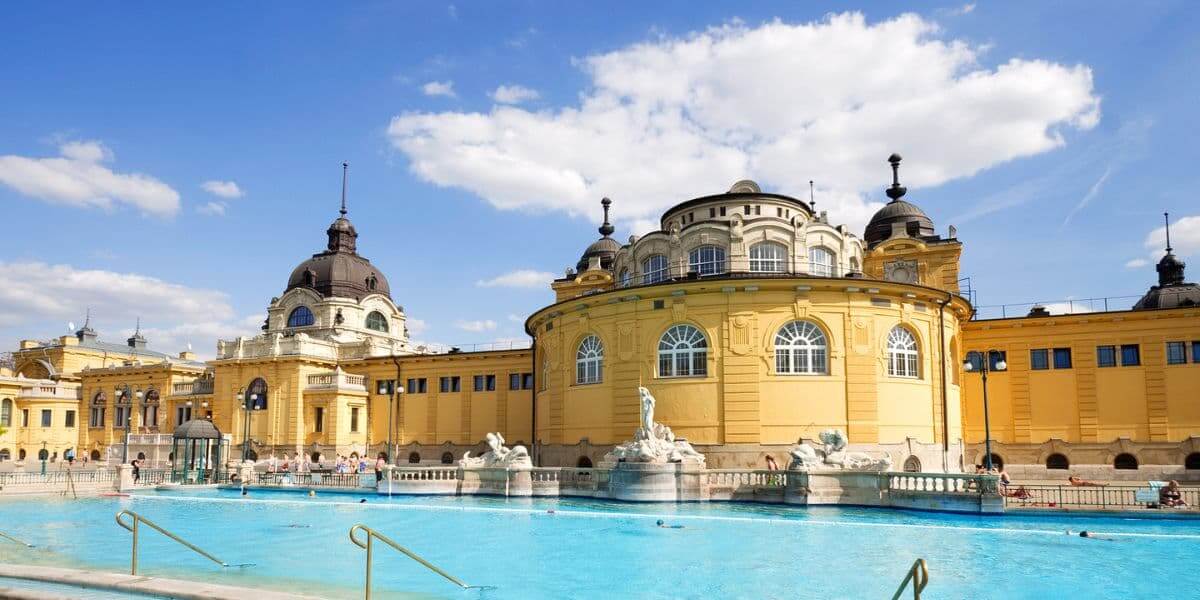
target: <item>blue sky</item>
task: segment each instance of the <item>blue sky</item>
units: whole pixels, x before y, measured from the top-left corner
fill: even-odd
[[[0,343],[59,335],[91,305],[102,337],[125,337],[140,315],[153,345],[174,352],[187,343],[210,355],[216,338],[254,332],[270,298],[281,293],[292,267],[324,245],[324,228],[336,216],[342,160],[350,161],[349,212],[360,233],[359,250],[385,272],[419,339],[456,344],[522,337],[520,318],[552,300],[543,273],[561,273],[595,237],[601,196],[613,197],[619,239],[646,229],[663,207],[752,176],[768,190],[802,197],[816,180],[818,208],[859,230],[884,196],[889,152],[906,155],[901,177],[942,233],[952,223],[965,245],[962,268],[984,305],[1138,294],[1153,283],[1162,211],[1171,211],[1177,255],[1200,255],[1199,180],[1194,163],[1200,69],[1200,16],[1187,2],[942,3],[841,3],[421,3],[211,3],[189,11],[159,3],[10,5],[0,28],[0,197],[8,225],[0,265]]]

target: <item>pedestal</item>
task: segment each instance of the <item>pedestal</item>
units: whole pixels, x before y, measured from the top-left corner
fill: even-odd
[[[704,470],[703,463],[689,461],[680,463],[654,463],[620,462],[614,465],[610,474],[609,489],[609,497],[620,500],[647,502],[669,502],[701,500],[703,495],[702,477]]]
[[[118,466],[117,489],[118,492],[125,492],[133,489],[135,486],[133,479],[133,469],[132,465],[126,464],[122,464]]]

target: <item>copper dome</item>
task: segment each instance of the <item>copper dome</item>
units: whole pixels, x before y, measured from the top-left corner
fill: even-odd
[[[327,250],[316,254],[298,265],[290,275],[286,289],[307,288],[314,290],[323,297],[341,297],[359,299],[371,294],[381,294],[390,298],[390,288],[385,276],[366,259],[356,253],[357,231],[343,212],[330,226],[327,231],[328,239]]]

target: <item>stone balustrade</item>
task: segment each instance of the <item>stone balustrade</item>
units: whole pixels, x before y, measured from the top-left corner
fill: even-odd
[[[34,400],[40,399],[51,400],[65,400],[78,401],[81,397],[81,389],[78,383],[59,382],[57,383],[39,383],[26,387],[22,388],[18,394],[18,398]]]
[[[172,396],[209,395],[214,393],[214,379],[197,379],[189,382],[177,382],[172,385]]]
[[[334,389],[349,389],[361,391],[365,391],[366,380],[365,376],[346,373],[339,370],[323,373],[308,375],[307,380],[307,390]]]

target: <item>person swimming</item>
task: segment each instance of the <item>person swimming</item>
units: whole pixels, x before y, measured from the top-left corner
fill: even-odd
[[[685,527],[681,525],[668,525],[661,519],[656,521],[656,526],[660,528],[681,529]]]

